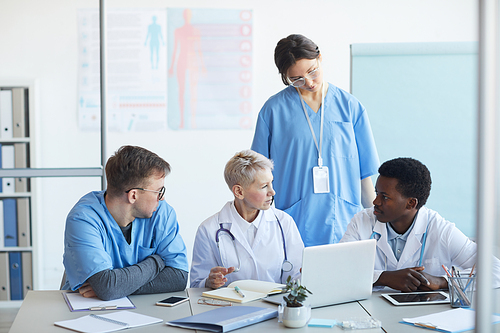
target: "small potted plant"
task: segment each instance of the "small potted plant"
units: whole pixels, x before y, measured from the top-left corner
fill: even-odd
[[[292,281],[291,276],[287,277],[285,292],[289,292],[288,296],[284,296],[283,298],[286,303],[283,313],[283,324],[288,327],[296,328],[303,327],[307,322],[310,316],[310,306],[304,306],[304,302],[308,296],[307,293],[312,294],[306,287],[300,284],[300,280],[296,280]]]

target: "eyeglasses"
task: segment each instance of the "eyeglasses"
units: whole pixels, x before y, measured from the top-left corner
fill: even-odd
[[[319,75],[319,71],[320,67],[319,66],[319,61],[318,63],[318,67],[312,70],[307,74],[303,77],[293,81],[289,78],[288,78],[292,86],[297,88],[302,86],[305,85],[305,79],[313,80],[317,78]]]
[[[158,198],[159,202],[163,198],[166,191],[166,189],[164,185],[160,190],[161,191],[150,190],[142,188],[132,188],[126,191],[125,192],[125,193],[129,193],[130,191],[136,189],[134,190],[139,190],[153,192],[158,193]]]
[[[215,306],[231,306],[234,304],[230,303],[232,302],[219,300],[206,298],[200,298],[202,299],[198,299],[197,303],[199,304]]]

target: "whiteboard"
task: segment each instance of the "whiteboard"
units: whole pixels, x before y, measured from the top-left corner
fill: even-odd
[[[432,180],[432,190],[426,206],[438,212],[446,219],[452,222],[469,237],[475,237],[475,212],[477,133],[477,42],[449,42],[445,43],[407,43],[351,44],[351,93],[359,99],[368,112],[381,163],[395,157],[411,157],[419,160],[430,169]]]

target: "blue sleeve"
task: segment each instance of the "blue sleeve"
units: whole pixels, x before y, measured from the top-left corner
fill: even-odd
[[[265,121],[263,116],[265,105],[260,113],[258,117],[254,136],[252,144],[251,149],[271,159],[270,152],[270,144],[272,139],[272,135],[268,125]]]
[[[377,174],[379,165],[379,160],[377,151],[371,128],[367,112],[364,109],[354,124],[354,129],[357,147],[358,147],[358,154],[360,166],[360,171],[361,179]]]
[[[113,269],[112,260],[110,256],[105,249],[102,234],[106,232],[101,222],[95,219],[99,216],[80,211],[76,212],[72,211],[68,216],[66,223],[65,238],[65,249],[63,261],[71,290],[77,290],[88,278],[96,273],[106,269]]]
[[[186,247],[179,232],[179,226],[174,209],[162,200],[158,209],[158,214],[154,215],[156,219],[162,219],[157,223],[161,227],[156,234],[157,243],[156,252],[164,261],[166,266],[176,268],[187,272],[189,271],[187,259]]]

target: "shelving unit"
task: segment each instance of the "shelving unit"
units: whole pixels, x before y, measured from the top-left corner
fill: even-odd
[[[31,178],[19,178],[14,174],[8,177],[2,176],[2,186],[0,194],[0,232],[2,236],[0,240],[0,301],[21,301],[29,290],[33,289],[34,276],[32,227],[33,205]],[[29,168],[32,160],[31,148],[31,141],[32,133],[31,129],[30,86],[5,86],[1,85],[0,90],[0,123],[1,167],[13,170],[17,168]]]
[[[40,236],[38,219],[39,191],[39,185],[38,178],[43,177],[103,177],[103,167],[87,168],[35,168],[37,157],[40,153],[37,146],[39,141],[37,136],[39,123],[37,89],[38,84],[36,80],[0,80],[0,92],[5,90],[22,89],[24,93],[25,125],[25,135],[21,137],[6,138],[0,135],[0,145],[12,146],[18,144],[24,144],[26,148],[26,164],[7,168],[0,168],[0,178],[15,178],[16,182],[25,183],[26,187],[23,191],[16,191],[8,193],[0,191],[0,201],[8,199],[20,199],[27,198],[29,203],[27,236],[28,240],[27,246],[5,246],[4,223],[0,223],[0,275],[0,308],[4,307],[19,306],[28,290],[37,290],[40,279],[41,270],[39,254],[41,250],[42,240]],[[9,258],[14,253],[19,253],[21,257],[20,267],[22,279],[22,297],[12,298],[11,291],[10,270],[13,269]],[[0,134],[3,126],[0,113]],[[1,113],[4,108],[0,108]]]

